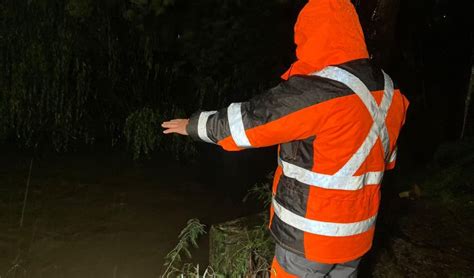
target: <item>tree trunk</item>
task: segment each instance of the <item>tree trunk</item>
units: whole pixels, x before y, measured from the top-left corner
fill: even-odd
[[[470,79],[469,86],[466,97],[465,102],[464,115],[462,129],[461,135],[461,139],[463,139],[466,134],[466,129],[470,123],[468,123],[469,115],[469,110],[471,102],[472,95],[474,90],[474,64],[471,68],[471,75]]]

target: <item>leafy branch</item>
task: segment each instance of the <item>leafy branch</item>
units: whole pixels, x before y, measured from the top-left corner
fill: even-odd
[[[165,258],[165,262],[164,266],[168,266],[164,272],[160,277],[168,277],[174,273],[180,272],[178,266],[182,261],[183,254],[190,258],[191,256],[190,247],[198,248],[197,239],[205,233],[205,225],[201,224],[198,219],[192,219],[187,222],[187,226],[183,229],[179,235],[179,240],[177,245],[167,254]]]

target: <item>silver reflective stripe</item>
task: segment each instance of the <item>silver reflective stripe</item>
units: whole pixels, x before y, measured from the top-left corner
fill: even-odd
[[[323,221],[312,220],[298,215],[281,206],[274,198],[272,204],[275,213],[281,221],[291,226],[308,233],[326,236],[338,237],[351,236],[363,233],[369,230],[375,223],[377,215],[374,216],[360,222],[344,223],[322,222]]]
[[[210,116],[216,113],[218,111],[207,111],[209,112],[204,112],[200,113],[199,119],[198,121],[198,125],[197,129],[199,138],[204,141],[210,143],[215,143],[208,137],[207,130],[207,123],[209,116]]]
[[[349,160],[334,176],[342,177],[354,175],[366,159],[374,146],[378,137],[380,137],[384,148],[384,156],[387,157],[389,149],[389,135],[385,123],[385,119],[386,117],[393,98],[393,83],[388,75],[383,72],[385,83],[384,95],[380,107],[377,104],[369,89],[367,87],[360,79],[343,69],[336,67],[327,67],[321,71],[313,74],[319,76],[338,81],[344,84],[357,94],[368,110],[374,122],[365,140],[353,156]]]
[[[235,142],[238,147],[247,148],[252,147],[246,135],[244,126],[242,118],[241,107],[241,103],[232,103],[228,108],[228,118],[230,129],[231,135]]]
[[[353,176],[357,171],[366,159],[377,141],[378,135],[377,129],[377,125],[374,123],[371,128],[366,138],[362,144],[356,152],[342,168],[338,172],[333,175],[342,177],[347,176]]]
[[[397,153],[398,149],[396,146],[392,153],[388,162],[388,163],[392,163],[395,162],[395,161],[397,157]]]
[[[385,155],[388,156],[390,149],[390,144],[388,130],[385,123],[385,120],[388,114],[388,111],[392,103],[394,94],[394,85],[392,79],[383,71],[385,85],[384,92],[384,96],[381,103],[380,108],[381,113],[383,116],[383,120],[382,124],[383,124],[381,140],[384,147]]]
[[[373,119],[378,118],[379,108],[369,89],[367,87],[360,79],[347,71],[343,69],[336,67],[329,66],[325,68],[322,71],[312,74],[334,80],[344,84],[357,94],[369,111]]]
[[[327,189],[348,190],[354,191],[362,188],[366,185],[376,185],[380,184],[383,177],[384,172],[369,172],[359,176],[336,176],[317,173],[279,159],[279,163],[282,168],[284,176],[295,179],[307,185],[319,187]]]

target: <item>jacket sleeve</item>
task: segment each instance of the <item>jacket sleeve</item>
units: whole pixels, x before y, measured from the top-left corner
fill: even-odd
[[[294,87],[288,82],[283,82],[278,86],[261,95],[254,97],[250,101],[241,103],[232,103],[229,107],[216,111],[198,112],[191,116],[187,131],[193,139],[210,143],[214,143],[229,151],[237,151],[242,149],[264,147],[306,138],[315,135],[328,113],[324,113],[313,93],[305,92]]]

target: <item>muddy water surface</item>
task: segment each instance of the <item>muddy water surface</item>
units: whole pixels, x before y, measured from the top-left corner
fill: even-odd
[[[34,160],[24,218],[23,228],[19,226],[30,161],[29,157],[8,156],[1,159],[0,180],[0,277],[82,277],[158,277],[162,268],[163,258],[176,244],[179,232],[190,218],[198,218],[207,225],[225,221],[252,213],[256,209],[230,200],[225,189],[212,187],[202,182],[198,183],[199,170],[194,166],[184,166],[174,162],[149,163],[145,166],[139,166],[119,157],[105,156],[68,156]],[[207,265],[207,237],[200,241],[201,248],[193,256],[193,261],[202,265]]]

